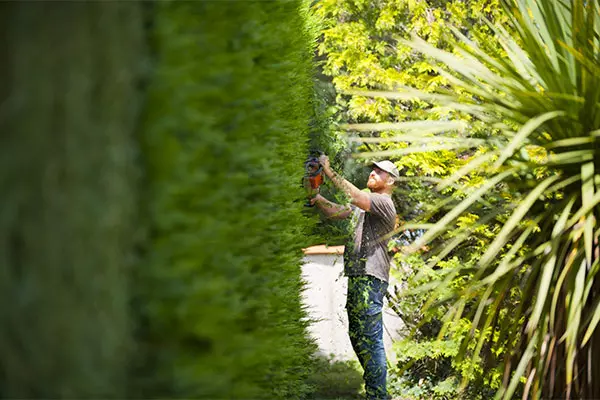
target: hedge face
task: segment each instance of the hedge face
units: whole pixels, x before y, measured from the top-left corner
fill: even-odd
[[[141,267],[137,281],[142,315],[147,327],[139,334],[148,365],[139,371],[153,377],[142,383],[141,394],[157,396],[178,395],[197,398],[299,398],[308,390],[303,382],[314,346],[307,338],[300,296],[302,285],[300,278],[301,248],[307,244],[308,220],[301,215],[304,200],[300,182],[306,152],[312,93],[309,42],[298,2],[184,2],[158,4],[153,35],[158,68],[151,88],[143,140],[148,170],[148,207],[151,226],[151,247],[149,261]],[[160,380],[153,376],[158,369]]]

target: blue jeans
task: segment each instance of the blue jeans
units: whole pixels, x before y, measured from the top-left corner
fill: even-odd
[[[349,336],[355,352],[364,371],[365,390],[367,399],[372,400],[387,399],[386,381],[387,369],[385,350],[383,340],[383,322],[382,318],[383,300],[388,287],[388,283],[371,276],[349,277],[348,284],[347,309],[349,321]]]

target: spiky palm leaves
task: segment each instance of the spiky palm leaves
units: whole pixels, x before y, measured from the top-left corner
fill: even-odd
[[[461,88],[472,95],[466,97],[451,93],[427,94],[408,89],[395,93],[377,93],[373,95],[406,100],[418,98],[471,116],[476,123],[486,125],[491,133],[486,137],[469,135],[469,126],[460,134],[439,134],[456,122],[427,121],[423,130],[415,123],[361,127],[367,130],[392,128],[406,133],[397,139],[411,143],[398,154],[428,150],[470,148],[474,154],[465,166],[438,185],[438,189],[461,184],[475,171],[487,177],[483,183],[463,189],[451,202],[443,201],[445,213],[429,226],[413,249],[438,241],[454,230],[453,239],[442,243],[433,254],[443,257],[464,243],[479,226],[494,220],[501,228],[473,269],[453,269],[437,288],[446,287],[456,276],[472,274],[473,278],[457,296],[447,316],[449,322],[469,312],[475,333],[491,329],[497,333],[496,342],[508,346],[505,356],[506,379],[497,397],[512,398],[521,381],[525,397],[600,398],[600,339],[598,325],[600,318],[599,255],[600,216],[600,7],[597,0],[507,0],[505,4],[511,21],[511,35],[503,26],[491,25],[507,57],[492,56],[455,29],[456,47],[453,53],[440,50],[418,38],[408,42],[415,49],[439,62],[440,72],[452,86]],[[508,318],[499,318],[504,298],[517,287],[522,299]],[[458,229],[458,219],[466,213],[476,213],[481,217],[470,226]],[[481,350],[489,336],[481,335],[475,353]],[[508,191],[510,196],[499,198],[499,189]]]

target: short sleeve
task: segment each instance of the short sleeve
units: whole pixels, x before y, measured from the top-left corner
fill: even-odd
[[[394,204],[390,196],[375,193],[371,193],[370,196],[371,204],[370,209],[370,213],[379,217],[391,224],[395,224],[396,212]]]

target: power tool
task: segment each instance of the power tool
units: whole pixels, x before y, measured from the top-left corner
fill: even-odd
[[[314,152],[308,158],[305,164],[305,174],[303,178],[303,186],[307,192],[308,196],[308,200],[305,204],[306,207],[313,207],[314,205],[310,203],[310,199],[311,199],[319,193],[320,185],[324,182],[323,171],[322,167],[319,161],[320,152]]]

